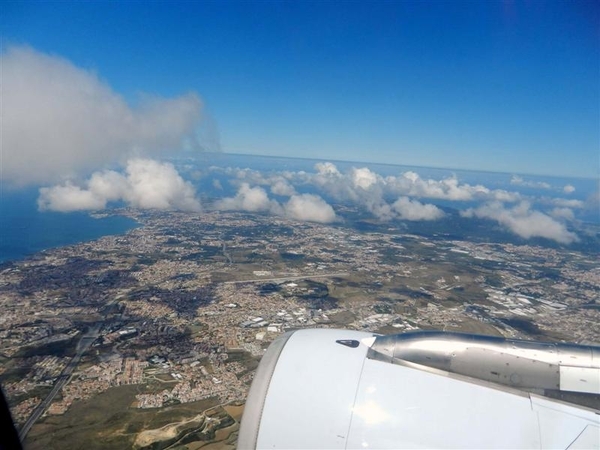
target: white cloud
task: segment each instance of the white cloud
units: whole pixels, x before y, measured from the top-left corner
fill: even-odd
[[[62,212],[68,212],[84,210],[98,210],[106,208],[106,199],[96,196],[92,191],[84,189],[74,185],[70,182],[66,182],[63,186],[60,185],[49,188],[41,188],[38,200],[38,206],[40,210],[48,210]]]
[[[380,183],[380,177],[369,169],[365,167],[366,168],[352,168],[350,176],[352,180],[353,186],[357,188],[368,189],[379,181]]]
[[[127,164],[127,182],[130,188],[125,191],[123,198],[132,206],[144,209],[174,209],[188,211],[200,211],[200,204],[195,198],[195,190],[191,184],[183,180],[171,163],[161,163],[153,160],[143,159],[132,159]]]
[[[524,183],[524,179],[521,177],[517,175],[512,175],[510,182],[512,184],[516,185],[520,185]]]
[[[388,221],[393,219],[397,216],[398,212],[392,209],[391,205],[383,201],[375,201],[371,202],[367,202],[366,206],[367,210],[373,214],[377,218],[382,221]]]
[[[433,220],[437,220],[441,218],[445,215],[443,211],[434,205],[430,204],[423,204],[416,200],[405,197],[401,197],[392,204],[392,209],[398,213],[400,219],[412,221]]]
[[[263,210],[295,217],[302,217],[296,205],[301,202],[294,200],[286,211],[286,204],[281,205],[267,196],[268,186],[275,195],[299,196],[295,193],[305,187],[318,190],[326,198],[332,198],[341,203],[352,204],[371,213],[380,220],[438,220],[446,215],[437,205],[425,203],[423,199],[431,198],[449,201],[489,202],[478,208],[472,208],[463,212],[463,216],[489,218],[497,221],[513,232],[525,238],[544,237],[563,243],[575,242],[578,238],[574,233],[568,231],[564,223],[574,219],[573,209],[585,207],[584,201],[574,199],[539,197],[531,200],[545,206],[543,211],[533,211],[520,193],[501,189],[490,189],[484,185],[463,183],[454,175],[440,180],[424,178],[414,171],[408,171],[396,176],[382,176],[366,167],[353,167],[343,173],[330,161],[315,164],[313,173],[288,171],[264,174],[252,169],[226,169],[220,171],[234,177],[237,183],[258,184],[263,186],[263,205]],[[233,208],[241,209],[239,199],[229,205]],[[513,177],[513,184],[526,183],[518,177]],[[518,202],[516,206],[511,208],[505,205]],[[333,210],[328,213],[332,218]]]
[[[348,175],[343,175],[332,162],[316,163],[315,166],[316,174],[297,174],[300,182],[313,185],[322,190],[323,192],[339,201],[343,201],[358,202],[360,197],[352,181]]]
[[[321,197],[311,194],[293,195],[284,206],[285,215],[293,219],[307,221],[323,223],[330,223],[336,220],[336,215],[332,207],[324,201]]]
[[[261,187],[252,187],[247,183],[242,183],[239,188],[235,197],[224,198],[215,202],[214,207],[219,210],[238,210],[252,212],[262,212],[281,213],[281,206],[274,200],[270,200],[266,191]]]
[[[95,172],[86,183],[86,188],[79,187],[68,181],[63,185],[41,188],[38,203],[39,209],[65,212],[80,210],[93,210],[104,209],[109,202],[122,201],[130,206],[143,209],[173,209],[187,211],[199,211],[201,207],[199,202],[195,197],[195,192],[193,187],[190,183],[183,180],[172,164],[145,159],[133,159],[127,162],[125,175],[113,171]]]
[[[460,213],[464,217],[475,217],[491,219],[508,228],[509,230],[523,238],[528,239],[534,237],[543,237],[564,244],[569,244],[579,240],[576,234],[568,231],[564,224],[539,211],[531,210],[529,202],[522,202],[512,208],[505,208],[503,204],[499,202],[492,202],[474,209],[472,208]]]
[[[511,203],[516,202],[522,199],[521,195],[517,192],[513,192],[500,189],[490,191],[489,195],[483,197],[487,197],[490,199],[495,201]]]
[[[568,184],[563,187],[563,192],[567,194],[570,194],[576,191],[575,187],[569,184]]]
[[[244,183],[252,185],[268,186],[271,192],[276,195],[283,196],[290,196],[296,194],[294,187],[290,183],[288,178],[294,178],[295,173],[289,172],[270,174],[262,173],[256,170],[245,168],[229,168],[223,169],[216,167],[211,167],[210,170],[214,172],[222,172],[234,177],[236,181],[233,183],[240,185]]]
[[[93,193],[96,197],[104,199],[105,202],[116,201],[123,198],[125,194],[130,187],[126,177],[119,173],[114,171],[106,171],[102,172],[97,172],[93,174],[88,182],[89,191]]]
[[[440,180],[424,179],[414,171],[409,171],[397,176],[391,176],[383,177],[367,168],[353,168],[346,174],[342,174],[333,163],[320,163],[315,166],[317,173],[312,175],[306,173],[300,181],[316,186],[328,195],[339,201],[348,202],[362,206],[382,220],[390,220],[399,213],[385,199],[405,197],[430,198],[453,201],[494,200],[506,202],[515,202],[521,199],[520,193],[503,190],[491,190],[481,185],[472,185],[465,183],[460,183],[456,177],[451,177]],[[427,206],[426,210],[422,209],[419,213],[410,214],[408,208],[412,211],[417,211],[420,202],[408,204],[403,198],[398,205],[402,207],[406,217],[419,217],[435,219],[443,216],[443,212],[433,205]]]
[[[271,180],[270,190],[273,194],[281,196],[291,196],[297,193],[295,190],[285,178],[281,177],[282,178],[278,178]]]
[[[512,175],[510,183],[516,185],[533,188],[542,189],[551,189],[551,185],[546,182],[538,182],[529,180],[525,180],[521,177],[517,175]]]
[[[337,168],[333,163],[329,162],[319,162],[321,163],[316,163],[314,167],[317,171],[318,174],[323,175],[328,175],[341,176],[341,174]]]
[[[550,200],[550,204],[557,206],[557,207],[578,208],[584,208],[586,203],[580,200],[573,199],[555,198],[554,198]],[[546,203],[546,198],[545,198],[541,200]]]
[[[293,194],[290,198],[283,206],[274,199],[270,199],[265,189],[259,186],[251,187],[248,183],[242,182],[235,196],[235,197],[224,198],[214,203],[214,208],[218,210],[229,210],[255,212],[264,212],[276,215],[285,216],[296,220],[329,223],[335,221],[337,218],[332,207],[319,196],[310,194]]]
[[[559,219],[570,220],[574,220],[574,213],[572,209],[568,208],[554,208],[550,213],[551,216],[556,218]]]
[[[471,185],[467,183],[460,183],[456,177],[451,177],[440,180],[426,179],[421,178],[418,174],[412,171],[408,171],[397,177],[390,176],[385,179],[390,191],[403,195],[425,198],[431,198],[454,201],[470,201],[476,199],[501,199],[504,201],[515,201],[520,198],[519,194],[500,190],[491,190],[481,185]]]
[[[366,167],[353,167],[346,173],[342,173],[332,162],[320,162],[314,165],[315,172],[286,172],[266,174],[250,169],[229,168],[224,170],[214,168],[210,170],[223,172],[231,176],[240,183],[247,183],[253,185],[269,186],[273,194],[291,196],[302,186],[313,186],[327,196],[343,203],[350,203],[365,209],[381,220],[390,220],[398,217],[407,220],[436,220],[445,214],[434,205],[429,205],[413,200],[407,203],[407,197],[432,198],[453,201],[495,200],[506,202],[515,202],[521,199],[520,193],[497,189],[491,190],[481,185],[473,185],[462,183],[455,177],[449,177],[441,180],[423,179],[415,171],[409,171],[396,176],[383,177]],[[405,197],[400,199],[395,209],[389,201]]]
[[[481,208],[469,210],[466,214],[475,215],[475,211],[482,216],[491,204],[505,204],[521,202],[518,206],[523,205],[524,196],[517,192],[500,189],[490,189],[484,185],[463,183],[454,175],[440,180],[424,178],[414,171],[408,171],[395,176],[382,176],[365,167],[353,167],[343,173],[331,162],[316,163],[313,173],[299,172],[282,172],[266,174],[250,169],[227,169],[223,172],[233,176],[239,183],[258,184],[278,195],[293,196],[304,187],[318,190],[323,197],[333,199],[338,202],[352,204],[369,212],[381,220],[436,220],[446,215],[438,206],[425,203],[423,199],[435,199],[460,202],[491,202]],[[533,201],[546,206],[547,212],[529,210],[526,214],[517,215],[519,207],[509,209],[502,205],[502,210],[510,212],[502,215],[495,209],[493,217],[502,219],[505,226],[523,236],[543,236],[551,239],[554,237],[561,242],[573,241],[577,237],[572,233],[567,232],[563,224],[555,220],[572,220],[572,210],[584,208],[586,204],[581,200],[561,198],[538,197]],[[536,228],[532,222],[535,218],[540,219],[541,223],[549,226],[547,231]],[[528,183],[515,175],[513,184]]]
[[[109,164],[143,154],[157,154],[162,151],[179,149],[184,141],[194,143],[194,131],[200,120],[201,100],[193,93],[170,99],[144,97],[137,108],[131,107],[94,73],[78,67],[63,58],[42,53],[27,47],[10,47],[2,54],[3,136],[3,180],[17,186],[58,182],[73,177],[79,173],[92,171]]]

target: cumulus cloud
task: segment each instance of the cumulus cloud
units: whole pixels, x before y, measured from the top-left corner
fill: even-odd
[[[195,191],[192,185],[182,179],[172,164],[145,159],[132,159],[127,162],[125,175],[114,171],[95,172],[82,188],[68,181],[61,185],[41,188],[38,203],[39,210],[48,210],[64,212],[83,210],[95,210],[104,209],[109,202],[121,201],[130,206],[143,209],[170,209],[188,211],[198,211],[202,208],[195,196]]]
[[[563,192],[567,194],[570,194],[576,191],[575,187],[569,184],[568,184],[563,187]]]
[[[371,213],[377,218],[382,221],[388,221],[393,219],[397,217],[398,213],[393,209],[391,205],[383,201],[368,201],[365,206],[367,210]]]
[[[349,176],[342,174],[333,163],[327,162],[315,164],[316,173],[299,173],[295,174],[295,181],[305,184],[314,186],[327,195],[341,202],[357,202],[359,198],[354,185]]]
[[[337,168],[333,163],[329,162],[318,162],[320,163],[316,163],[314,167],[318,174],[322,175],[326,175],[341,176],[341,174]]]
[[[271,192],[276,195],[283,196],[293,196],[296,192],[295,190],[287,180],[283,178],[279,178],[272,180],[270,187]]]
[[[330,197],[338,201],[350,203],[363,207],[381,220],[389,220],[395,218],[403,218],[407,220],[434,220],[444,216],[443,212],[434,205],[425,205],[418,203],[406,204],[406,198],[428,198],[453,201],[494,200],[505,202],[515,202],[521,199],[520,193],[497,189],[491,190],[481,185],[471,185],[467,183],[460,183],[456,177],[449,177],[441,180],[425,179],[413,171],[408,171],[396,176],[383,177],[366,167],[358,168],[354,167],[347,173],[343,173],[331,162],[315,164],[315,174],[305,173],[287,177],[297,182],[314,186]],[[415,215],[408,213],[408,207],[412,206],[411,210],[416,211],[419,204],[428,207]],[[390,203],[400,198],[398,205],[403,207],[404,216]],[[423,217],[423,219],[408,219],[412,217]]]
[[[312,194],[303,194],[299,195],[293,195],[284,206],[284,211],[286,216],[294,219],[299,220],[323,223],[330,223],[336,221],[336,215],[332,207],[320,197]]]
[[[573,199],[555,198],[548,200],[547,198],[543,198],[542,200],[543,204],[548,202],[558,207],[577,208],[584,208],[586,203],[580,200]]]
[[[141,155],[155,155],[165,150],[179,149],[184,141],[189,145],[195,145],[194,131],[200,120],[201,102],[196,94],[190,93],[176,98],[166,99],[148,97],[141,98],[139,106],[133,108],[94,73],[76,66],[66,59],[42,53],[28,47],[10,47],[1,55],[3,72],[3,180],[17,186],[60,182],[84,171],[89,172],[103,167],[108,164]],[[75,197],[76,189],[65,184],[71,198]]]
[[[296,220],[317,222],[322,223],[329,223],[335,221],[337,218],[332,207],[319,196],[310,194],[293,194],[286,203],[282,205],[274,199],[270,199],[266,190],[259,186],[251,187],[248,183],[244,182],[239,187],[235,197],[230,197],[219,200],[214,203],[214,208],[218,210],[227,210],[257,212],[263,212],[288,217]]]
[[[392,209],[398,213],[400,219],[412,221],[418,221],[425,220],[429,221],[433,220],[437,220],[441,218],[445,215],[443,211],[434,205],[430,204],[423,204],[416,200],[411,199],[407,197],[401,197],[392,204]]]
[[[233,210],[253,212],[264,212],[279,213],[281,209],[280,205],[274,200],[269,199],[267,192],[261,187],[256,186],[252,187],[247,183],[242,183],[237,192],[236,196],[224,198],[215,202],[214,207],[219,210]]]
[[[263,173],[255,170],[234,168],[222,169],[210,169],[229,175],[237,185],[258,185],[262,187],[264,205],[271,201],[266,192],[280,196],[297,197],[304,187],[317,192],[323,197],[337,202],[354,205],[372,214],[380,220],[439,220],[446,215],[437,205],[424,202],[424,198],[456,202],[481,202],[484,206],[476,209],[470,208],[464,215],[472,217],[476,216],[492,218],[523,237],[541,236],[561,242],[574,241],[577,237],[566,230],[563,221],[574,220],[573,210],[585,208],[587,203],[577,199],[542,197],[529,199],[542,207],[542,211],[533,211],[528,205],[525,213],[522,205],[527,205],[526,197],[517,192],[501,189],[490,189],[483,185],[462,182],[455,176],[438,179],[424,178],[414,171],[407,171],[394,176],[383,176],[366,167],[353,167],[343,172],[332,162],[320,162],[314,165],[314,172],[279,172]],[[242,209],[241,198],[224,204],[235,209]],[[513,176],[512,184],[524,184],[531,183],[517,176]],[[262,210],[274,210],[278,208],[265,206]],[[533,222],[540,218],[540,224],[537,228]],[[285,211],[285,204],[276,203],[281,208]],[[503,205],[516,204],[512,209]],[[542,230],[547,224],[548,230]]]
[[[483,196],[490,199],[501,202],[513,203],[518,201],[522,199],[521,195],[518,193],[504,190],[500,189],[490,191],[489,195]]]
[[[195,198],[195,191],[192,185],[183,180],[171,163],[161,163],[153,160],[143,159],[133,159],[127,163],[127,180],[129,187],[122,196],[130,205],[144,209],[174,209],[192,211],[200,210],[200,204]]]
[[[513,175],[510,182],[512,185],[516,185],[533,188],[542,189],[551,189],[551,185],[546,182],[540,182],[528,180],[523,179],[522,177],[517,175]]]
[[[211,167],[211,171],[218,171],[234,178],[234,184],[247,183],[251,185],[258,185],[270,188],[272,194],[292,197],[301,186],[310,186],[320,191],[325,196],[342,203],[352,204],[365,209],[381,220],[391,220],[397,218],[405,220],[437,220],[445,215],[437,206],[420,202],[413,198],[428,198],[455,201],[492,200],[507,202],[515,202],[521,199],[520,194],[503,190],[491,190],[481,185],[473,185],[462,183],[454,176],[439,180],[421,178],[415,171],[409,171],[396,176],[384,177],[366,167],[353,167],[346,173],[342,173],[335,164],[328,162],[320,162],[314,165],[315,172],[309,173],[302,171],[265,174],[255,170],[235,168],[221,169]]]
[[[456,178],[449,178],[441,181],[429,180],[424,180],[416,173],[411,171],[404,173],[397,177],[389,176],[385,178],[365,167],[361,168],[352,168],[347,174],[343,174],[331,163],[323,163],[316,166],[317,173],[310,181],[335,198],[354,203],[365,208],[380,220],[388,220],[397,219],[414,221],[421,220],[438,220],[446,215],[437,206],[430,204],[424,204],[408,196],[464,200],[470,199],[477,193],[482,192],[489,194],[491,192],[482,186],[460,185]],[[393,203],[388,203],[390,198],[397,198]]]
[[[64,185],[60,185],[49,188],[41,188],[38,200],[38,205],[39,209],[44,211],[48,210],[62,212],[68,212],[86,210],[97,210],[104,209],[107,203],[105,198],[96,195],[90,190],[79,187],[68,181]]]
[[[368,189],[379,181],[380,181],[380,177],[369,169],[365,167],[363,168],[352,168],[350,175],[353,185],[357,188]]]
[[[491,202],[477,208],[472,208],[460,213],[464,217],[476,217],[494,220],[522,238],[528,239],[534,237],[541,237],[555,241],[564,244],[569,244],[579,240],[576,234],[568,231],[564,224],[539,211],[531,210],[530,204],[524,201],[511,208],[507,208],[500,202]]]
[[[291,172],[275,173],[264,173],[247,168],[227,168],[223,169],[218,167],[210,167],[211,172],[222,172],[234,178],[233,184],[238,186],[244,183],[251,185],[256,185],[268,187],[272,194],[283,196],[291,196],[296,194],[296,190],[290,183],[289,178],[294,178],[295,174]]]
[[[460,183],[456,177],[449,177],[441,180],[425,179],[421,178],[418,174],[412,171],[408,171],[396,177],[390,176],[385,179],[389,190],[401,194],[416,197],[437,199],[455,201],[469,201],[477,199],[499,200],[510,202],[518,201],[520,197],[519,193],[502,190],[491,190],[484,186],[480,185],[471,185],[467,183]]]
[[[570,220],[570,221],[574,220],[574,213],[572,209],[568,208],[554,208],[550,213],[551,216],[556,218],[559,219]]]

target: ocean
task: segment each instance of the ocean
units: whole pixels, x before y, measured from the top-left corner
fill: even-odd
[[[15,191],[4,190],[0,198],[0,262],[19,260],[42,250],[93,240],[108,235],[122,234],[137,226],[136,222],[130,218],[119,216],[112,216],[104,218],[93,218],[86,212],[61,213],[55,212],[39,212],[37,206],[38,188]]]

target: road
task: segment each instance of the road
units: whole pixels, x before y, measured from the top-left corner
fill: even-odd
[[[266,282],[278,282],[308,279],[320,278],[343,277],[350,275],[345,272],[340,272],[338,273],[317,274],[311,275],[306,275],[292,276],[269,278],[251,279],[245,280],[227,281],[223,284],[238,284],[243,283]]]
[[[34,423],[41,417],[52,402],[57,393],[68,383],[74,370],[78,364],[83,354],[88,350],[91,345],[98,337],[102,322],[98,322],[92,326],[88,332],[81,337],[77,345],[76,352],[77,352],[61,373],[51,391],[46,397],[34,410],[31,415],[19,431],[19,439],[23,442]]]
[[[227,251],[226,248],[226,244],[223,240],[222,245],[222,249],[223,253],[227,260],[229,264],[233,264],[233,260],[231,256]]]

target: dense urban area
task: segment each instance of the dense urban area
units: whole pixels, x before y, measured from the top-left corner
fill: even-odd
[[[524,243],[476,242],[442,234],[419,235],[393,223],[340,223],[328,226],[257,214],[209,212],[199,214],[126,210],[116,212],[136,219],[140,226],[123,235],[41,252],[25,260],[0,265],[0,378],[18,426],[27,437],[27,449],[66,448],[74,442],[86,442],[86,448],[166,448],[175,444],[187,449],[233,448],[246,395],[261,356],[275,337],[287,330],[308,327],[348,328],[388,334],[421,329],[452,330],[527,339],[600,343],[600,270],[596,254]]]

